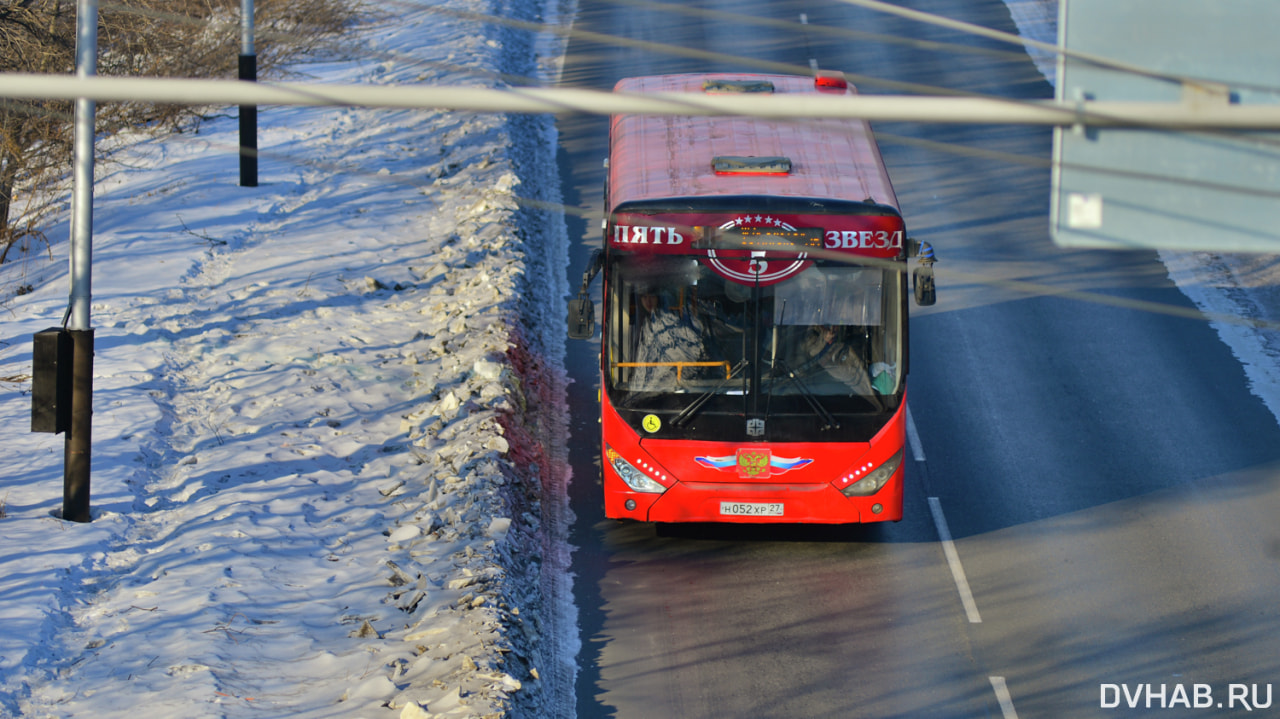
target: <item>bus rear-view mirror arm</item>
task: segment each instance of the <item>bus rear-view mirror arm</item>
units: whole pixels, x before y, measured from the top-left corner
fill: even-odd
[[[597,249],[593,251],[583,275],[583,281],[577,297],[568,301],[568,335],[570,339],[589,339],[594,335],[595,329],[594,306],[587,294],[590,283],[603,267],[603,252]]]

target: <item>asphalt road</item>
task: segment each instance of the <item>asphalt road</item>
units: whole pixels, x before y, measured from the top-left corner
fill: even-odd
[[[577,714],[582,717],[1008,717],[1134,716],[1157,710],[1161,716],[1246,716],[1239,694],[1265,701],[1269,684],[1280,690],[1280,426],[1247,388],[1242,368],[1205,322],[1127,307],[1134,300],[1192,310],[1153,253],[1062,250],[1048,236],[1050,132],[1042,128],[894,124],[875,127],[912,235],[930,241],[939,253],[937,307],[912,312],[910,406],[919,442],[907,472],[905,520],[897,524],[846,528],[656,528],[603,519],[598,482],[597,344],[570,342],[573,484],[575,593],[582,621]],[[627,46],[582,36],[570,41],[563,84],[606,89],[624,75],[754,69],[752,58],[863,75],[862,92],[898,92],[869,78],[1016,98],[1048,98],[1051,88],[1017,49],[834,2],[697,2],[671,6],[582,0],[575,29],[641,41]],[[598,246],[606,121],[574,116],[560,121],[560,160],[565,202],[586,212],[568,227],[575,244],[569,275],[575,288],[589,248]],[[1000,0],[909,0],[911,7],[1014,32]],[[830,33],[832,28],[966,46],[949,48]],[[1031,282],[1038,290],[1008,289],[1000,280]],[[1165,696],[1130,698],[1147,684]],[[1067,290],[1089,292],[1094,300],[1061,297]],[[643,42],[694,49],[697,57]],[[955,542],[941,542],[940,518]]]

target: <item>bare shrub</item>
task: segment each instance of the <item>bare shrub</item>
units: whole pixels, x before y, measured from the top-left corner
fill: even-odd
[[[99,75],[216,78],[237,78],[240,47],[239,0],[117,0],[99,5]],[[10,249],[23,238],[43,239],[39,224],[62,200],[53,190],[65,179],[71,158],[71,103],[60,101],[0,101],[0,265],[7,259]],[[76,0],[0,0],[0,72],[71,73],[74,69]],[[359,0],[257,0],[255,10],[255,47],[260,75],[268,78],[287,61],[322,50],[341,36],[360,10]],[[136,103],[98,103],[96,130],[99,135],[111,135],[126,129],[150,128],[166,132],[195,117],[206,108]],[[20,208],[14,203],[19,191],[26,200]]]

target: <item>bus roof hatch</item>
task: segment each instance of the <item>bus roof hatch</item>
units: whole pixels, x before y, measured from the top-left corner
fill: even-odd
[[[703,91],[712,94],[735,93],[773,93],[775,88],[773,82],[760,80],[738,80],[708,79],[703,82]]]
[[[764,175],[788,175],[793,167],[790,158],[782,156],[748,157],[739,156],[716,156],[713,161],[714,172],[719,175],[733,174]]]

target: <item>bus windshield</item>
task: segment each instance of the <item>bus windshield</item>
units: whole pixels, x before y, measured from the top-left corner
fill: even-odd
[[[716,272],[703,255],[640,255],[619,253],[612,262],[606,300],[607,385],[621,408],[640,410],[678,410],[696,398],[718,398],[706,411],[723,411],[748,414],[808,411],[839,413],[882,412],[896,403],[902,387],[902,274],[896,269],[817,262],[779,282],[767,285],[739,283]]]

